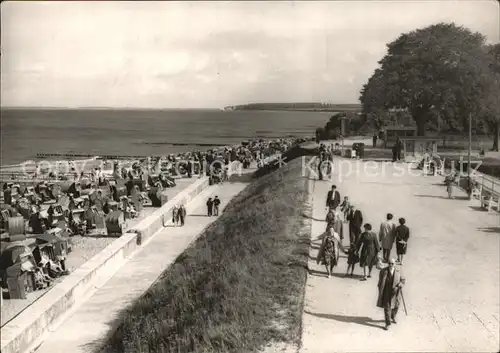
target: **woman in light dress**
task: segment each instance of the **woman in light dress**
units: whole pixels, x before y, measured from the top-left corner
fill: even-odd
[[[346,253],[339,236],[333,229],[334,228],[329,228],[322,236],[323,240],[317,256],[317,261],[318,265],[320,262],[325,266],[327,273],[329,279],[336,265],[337,267],[339,256],[339,249]]]

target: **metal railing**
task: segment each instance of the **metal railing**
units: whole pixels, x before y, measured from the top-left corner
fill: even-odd
[[[473,179],[481,189],[481,194],[485,191],[490,194],[494,197],[499,198],[500,196],[500,180],[497,179],[493,177],[485,175],[484,174],[475,172],[473,175]]]

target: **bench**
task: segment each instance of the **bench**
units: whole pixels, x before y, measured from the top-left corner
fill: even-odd
[[[441,175],[441,176],[445,174],[444,167],[444,163],[438,163],[434,161],[425,161],[423,165],[423,172],[426,176],[427,175],[431,174],[431,165],[434,165],[434,169],[432,175],[436,176],[437,175]]]
[[[500,211],[500,206],[499,197],[495,195],[490,195],[488,196],[483,196],[481,199],[481,207],[486,209],[490,213],[494,207],[497,211]]]
[[[473,187],[471,195],[471,197],[475,199],[480,200],[482,199],[483,187],[483,185],[478,185],[480,186]]]

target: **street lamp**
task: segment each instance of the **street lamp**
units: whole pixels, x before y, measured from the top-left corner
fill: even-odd
[[[468,153],[468,187],[467,191],[469,200],[471,200],[472,196],[471,189],[472,185],[471,178],[471,158],[472,138],[472,127],[471,129],[472,122],[471,113],[469,113],[469,134]]]

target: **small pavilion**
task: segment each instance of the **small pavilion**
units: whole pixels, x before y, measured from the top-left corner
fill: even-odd
[[[426,154],[433,155],[437,154],[437,149],[438,143],[440,139],[437,137],[413,136],[407,137],[400,137],[403,147],[402,156],[404,160],[409,162],[419,160]]]
[[[393,146],[399,136],[400,139],[408,137],[413,137],[417,136],[417,129],[415,126],[395,125],[385,126],[383,130],[384,132],[384,146],[385,148]]]

